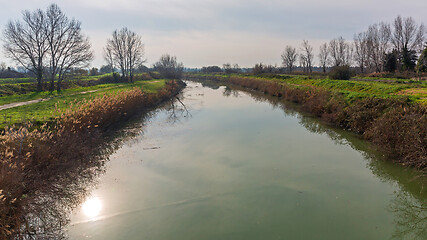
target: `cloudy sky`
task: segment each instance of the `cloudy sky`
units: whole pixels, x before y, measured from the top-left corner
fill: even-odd
[[[144,41],[147,61],[146,65],[150,66],[164,53],[173,54],[188,67],[199,67],[209,65],[221,65],[226,62],[235,63],[248,68],[256,63],[280,64],[280,55],[286,45],[300,46],[303,39],[308,40],[314,46],[316,54],[319,44],[339,36],[351,40],[354,34],[363,31],[371,24],[383,21],[390,22],[398,15],[411,16],[419,23],[423,22],[427,25],[427,0],[321,0],[158,0],[12,0],[0,0],[2,4],[0,10],[0,27],[2,31],[9,20],[20,19],[22,10],[45,9],[52,2],[57,3],[67,16],[76,18],[82,22],[83,31],[91,40],[96,57],[92,65],[98,67],[103,64],[102,49],[107,39],[115,29],[127,27],[141,35]],[[0,61],[6,61],[2,53]]]

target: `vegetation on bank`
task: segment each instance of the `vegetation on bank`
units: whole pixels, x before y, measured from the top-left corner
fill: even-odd
[[[395,94],[404,89],[412,89],[414,85],[391,84],[375,82],[343,81],[334,82],[328,79],[319,80],[285,77],[281,79],[273,78],[265,78],[233,75],[229,76],[225,75],[208,76],[196,75],[189,75],[186,77],[201,80],[216,80],[224,83],[233,84],[282,98],[302,105],[303,109],[307,111],[329,123],[360,134],[366,139],[374,143],[394,161],[404,165],[414,167],[423,171],[427,171],[427,107],[411,96]],[[417,83],[420,89],[426,89],[425,83]]]
[[[51,120],[51,124],[44,124],[40,127],[34,128],[30,125],[13,128],[6,128],[0,138],[0,153],[1,157],[0,172],[0,237],[5,239],[32,233],[41,229],[33,229],[30,221],[27,217],[28,212],[38,200],[43,201],[43,192],[54,190],[49,182],[54,182],[60,172],[66,172],[75,166],[86,165],[91,160],[90,156],[99,149],[106,131],[119,122],[139,111],[153,107],[176,94],[185,85],[182,81],[171,80],[159,82],[157,86],[142,85],[142,83],[135,83],[125,87],[91,95],[92,99],[84,99],[80,101],[76,101],[70,106],[71,102],[66,103],[57,109],[55,117]]]
[[[298,75],[276,74],[266,74],[252,75],[236,74],[232,75],[216,74],[199,74],[195,75],[193,74],[187,76],[199,76],[203,78],[208,78],[213,77],[219,79],[227,79],[231,77],[245,79],[257,79],[277,82],[283,84],[289,85],[289,87],[308,89],[316,87],[333,92],[342,96],[346,102],[350,103],[358,99],[362,99],[367,97],[384,98],[405,98],[406,101],[422,103],[427,103],[427,80],[413,80],[402,82],[398,80],[394,81],[389,79],[382,79],[385,81],[375,81],[367,79],[361,79],[339,80],[329,79],[322,75]]]
[[[105,95],[110,95],[119,92],[129,90],[133,88],[140,88],[144,90],[144,92],[155,92],[165,86],[165,80],[154,80],[152,81],[137,81],[133,83],[122,84],[118,83],[105,84],[88,87],[73,88],[62,91],[60,95],[56,93],[52,94],[48,92],[36,93],[14,96],[16,95],[0,98],[0,101],[28,100],[48,97],[45,101],[22,106],[20,106],[0,111],[0,128],[2,128],[30,121],[36,125],[40,125],[47,121],[50,121],[56,117],[59,113],[54,109],[74,108],[83,102]]]

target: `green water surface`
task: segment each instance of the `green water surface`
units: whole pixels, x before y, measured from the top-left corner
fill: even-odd
[[[373,151],[369,144],[346,132],[332,129],[312,118],[297,112],[288,104],[245,92],[232,90],[228,87],[208,88],[198,83],[188,82],[188,86],[180,98],[189,112],[185,111],[179,102],[157,111],[144,125],[141,133],[135,138],[126,142],[110,157],[105,174],[100,176],[95,188],[87,197],[86,203],[73,212],[67,234],[72,239],[259,239],[426,239],[427,217],[426,208],[427,196],[415,172],[383,161],[381,155]]]

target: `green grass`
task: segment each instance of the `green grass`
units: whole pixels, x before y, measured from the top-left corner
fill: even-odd
[[[96,90],[111,87],[113,87],[118,84],[102,84],[100,85],[93,86],[87,87],[79,87],[67,89],[63,90],[59,93],[55,91],[53,92],[48,91],[40,92],[35,92],[24,94],[18,94],[1,97],[0,98],[0,106],[2,105],[11,103],[16,102],[21,102],[33,100],[43,98],[49,98],[65,96],[75,94],[81,92]]]
[[[48,121],[55,116],[55,108],[64,109],[69,108],[71,103],[77,103],[85,99],[89,100],[106,94],[112,94],[138,87],[142,88],[144,92],[152,93],[157,91],[165,86],[165,80],[153,80],[151,81],[140,81],[133,83],[129,83],[109,84],[93,86],[94,87],[67,89],[69,91],[64,94],[65,90],[61,95],[58,95],[51,99],[42,102],[21,106],[0,111],[0,128],[2,128],[30,120],[38,124]],[[96,92],[80,94],[75,94],[81,92],[89,91],[92,90],[99,90]],[[34,96],[28,96],[28,99]]]
[[[391,82],[365,81],[349,80],[333,80],[325,78],[313,79],[308,76],[300,75],[292,75],[281,74],[271,76],[273,77],[265,76],[262,77],[246,75],[234,76],[242,77],[255,78],[279,82],[289,84],[290,86],[301,87],[319,87],[330,91],[339,93],[345,96],[346,100],[351,102],[355,99],[370,97],[389,98],[408,97],[410,101],[421,102],[427,102],[426,98],[427,95],[421,94],[397,94],[400,92],[407,89],[419,88],[423,89],[427,88],[427,84],[425,81],[421,81],[399,82],[401,81]]]

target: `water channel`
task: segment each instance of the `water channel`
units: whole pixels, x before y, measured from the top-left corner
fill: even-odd
[[[180,99],[185,107],[179,101],[154,111],[149,117],[137,119],[135,124],[127,127],[141,130],[134,136],[124,141],[105,163],[105,171],[97,177],[94,187],[85,197],[83,203],[72,212],[67,229],[69,239],[283,239],[425,239],[427,235],[427,195],[416,172],[387,162],[369,144],[350,133],[332,128],[296,110],[296,106],[257,94],[233,89],[223,86],[204,86],[199,83],[189,82]]]

